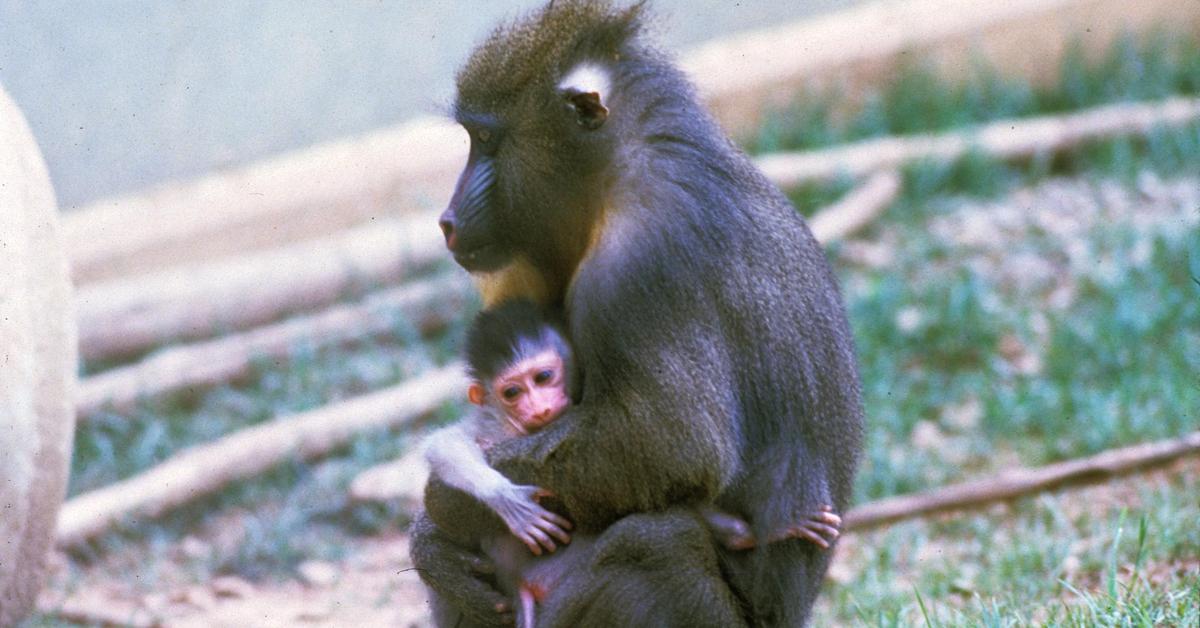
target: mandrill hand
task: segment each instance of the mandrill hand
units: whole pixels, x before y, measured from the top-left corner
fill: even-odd
[[[570,536],[567,531],[572,527],[568,520],[542,507],[537,500],[543,497],[553,497],[549,492],[534,486],[516,485],[510,484],[490,495],[484,497],[484,501],[501,517],[511,533],[524,543],[533,554],[540,556],[544,551],[553,552],[557,550],[556,539],[558,544],[567,545],[570,541]]]
[[[463,618],[472,625],[491,626],[511,626],[515,624],[515,614],[511,602],[491,585],[478,576],[494,573],[494,567],[489,560],[455,543],[437,528],[429,518],[422,513],[413,523],[410,529],[411,538],[410,555],[423,582],[441,596],[444,601],[462,614]]]
[[[839,537],[841,533],[842,518],[834,511],[832,505],[822,505],[817,510],[806,515],[798,522],[772,535],[767,539],[770,543],[792,538],[805,540],[823,549],[829,550]]]

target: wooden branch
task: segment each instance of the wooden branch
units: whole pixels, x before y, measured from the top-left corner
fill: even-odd
[[[917,494],[900,496],[871,502],[852,509],[847,515],[845,525],[847,530],[858,530],[931,513],[976,507],[993,502],[1008,500],[1073,484],[1100,482],[1122,474],[1165,464],[1186,456],[1200,454],[1200,430],[1177,439],[1111,450],[1086,458],[1058,463],[1031,469],[1010,469],[991,477],[952,485]]]
[[[236,259],[170,269],[150,275],[86,286],[78,292],[77,305],[81,354],[88,360],[110,359],[130,355],[171,341],[209,337],[217,332],[242,329],[276,320],[291,313],[326,305],[371,288],[395,282],[417,270],[447,258],[435,214],[424,214],[401,220],[378,221],[319,241],[301,243]]]
[[[458,273],[452,276],[415,283],[373,294],[357,303],[336,306],[324,311],[213,340],[168,348],[153,354],[137,363],[84,378],[80,383],[75,407],[79,420],[103,408],[125,410],[142,398],[227,383],[250,372],[256,358],[284,358],[300,342],[309,342],[327,346],[394,330],[399,320],[406,320],[423,334],[441,328],[449,321],[460,317],[471,301],[469,283]]]
[[[998,159],[1017,159],[1058,152],[1091,141],[1133,134],[1144,134],[1158,127],[1188,124],[1200,120],[1200,99],[1172,98],[1156,103],[1130,103],[1105,106],[1070,114],[993,122],[974,129],[937,134],[881,138],[824,150],[766,155],[755,160],[759,167],[781,187],[793,187],[807,182],[831,179],[839,175],[859,177],[881,169],[896,169],[908,163],[924,159],[952,161],[975,149]]]
[[[851,191],[838,201],[814,215],[809,222],[809,226],[817,240],[824,243],[842,239],[848,236],[869,224],[896,200],[902,188],[902,179],[896,171],[887,170],[873,174],[867,181]]]
[[[423,448],[419,445],[410,448],[398,459],[377,465],[361,472],[353,479],[349,487],[349,494],[352,499],[359,502],[376,502],[398,500],[411,512],[415,512],[422,507],[425,485],[429,475],[429,466],[425,460]]]
[[[425,209],[443,208],[453,188],[454,176],[466,159],[467,136],[459,127],[444,119],[424,118],[362,136],[321,144],[187,182],[174,182],[122,197],[106,199],[66,214],[64,229],[76,284],[155,271],[174,264],[188,264],[309,239],[387,216],[398,206]]]
[[[61,510],[57,530],[57,544],[64,547],[74,545],[105,532],[120,521],[155,517],[198,498],[214,493],[229,483],[254,477],[292,457],[314,459],[350,442],[358,434],[371,429],[394,429],[413,422],[452,399],[463,395],[468,385],[461,364],[452,364],[387,389],[315,410],[242,430],[207,444],[191,448],[140,474],[68,500]]]

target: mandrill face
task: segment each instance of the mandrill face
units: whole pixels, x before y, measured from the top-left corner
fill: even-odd
[[[556,351],[546,350],[534,356],[523,359],[499,374],[493,381],[492,392],[512,427],[520,434],[534,433],[557,419],[570,403],[566,388],[563,359]]]

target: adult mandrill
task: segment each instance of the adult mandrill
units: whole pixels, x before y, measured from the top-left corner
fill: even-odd
[[[706,540],[682,557],[678,544],[656,543],[675,534],[652,514],[711,504],[748,521],[759,538],[769,538],[827,503],[842,513],[847,508],[862,435],[861,395],[850,331],[834,279],[819,247],[796,210],[721,133],[677,68],[640,40],[643,4],[622,8],[598,0],[559,1],[524,20],[496,30],[459,73],[455,116],[471,136],[470,156],[441,225],[456,261],[476,277],[486,306],[523,296],[564,307],[583,383],[575,405],[541,432],[498,444],[488,453],[492,464],[518,483],[541,486],[559,497],[579,532],[599,535],[604,555],[559,587],[538,622],[542,626],[664,625],[726,612],[727,594],[700,595],[659,567],[681,560],[705,566],[705,553],[717,552],[721,568],[708,572],[737,599],[736,610],[750,626],[797,626],[805,623],[832,553],[796,538],[745,552],[728,551]],[[487,567],[477,553],[420,518],[414,527],[413,559],[433,591],[476,623],[499,621],[505,603],[475,572]],[[431,485],[427,503],[452,489]]]

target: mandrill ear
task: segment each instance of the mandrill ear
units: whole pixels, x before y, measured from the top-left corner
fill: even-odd
[[[483,387],[477,383],[471,383],[468,388],[468,399],[472,404],[481,406],[484,405],[486,398],[486,394]]]
[[[597,65],[588,63],[575,67],[558,85],[559,92],[575,113],[578,124],[588,130],[595,130],[601,127],[607,119],[609,111],[604,102],[604,95],[608,93],[609,83],[607,73]]]
[[[608,117],[608,109],[603,104],[599,93],[594,92],[565,94],[568,103],[575,109],[577,122],[587,130],[595,130],[601,127]]]

